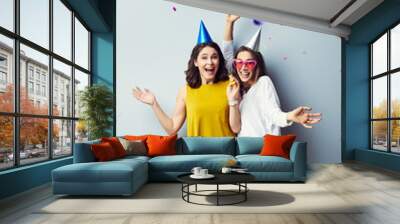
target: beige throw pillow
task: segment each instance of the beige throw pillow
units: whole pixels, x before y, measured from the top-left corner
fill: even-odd
[[[146,156],[147,154],[147,150],[145,145],[143,141],[139,140],[127,140],[123,138],[119,138],[119,140],[121,143],[127,154],[128,155],[137,155]]]

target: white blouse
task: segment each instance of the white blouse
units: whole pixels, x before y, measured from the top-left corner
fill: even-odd
[[[250,88],[246,94],[244,94],[240,103],[241,123],[241,129],[238,136],[259,137],[266,135],[264,134],[280,135],[280,127],[290,126],[293,123],[287,121],[287,113],[281,111],[279,99],[275,88],[270,78],[266,76],[261,76],[254,85]],[[232,41],[223,41],[222,46],[222,51],[225,58],[228,71],[232,71],[233,54],[234,50]]]
[[[270,78],[266,76],[261,76],[255,84],[250,88],[246,94],[244,94],[240,103],[241,123],[241,129],[238,136],[260,137],[266,135],[264,134],[280,135],[280,127],[285,127],[293,124],[287,120],[287,113],[281,111],[279,99],[274,86]]]

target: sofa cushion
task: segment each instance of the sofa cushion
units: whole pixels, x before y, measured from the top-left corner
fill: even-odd
[[[263,141],[263,137],[239,137],[236,139],[237,141],[236,155],[253,154],[259,154],[262,148],[264,143]]]
[[[155,157],[149,160],[149,170],[153,172],[156,171],[171,172],[169,171],[180,172],[191,172],[192,167],[202,167],[208,169],[212,172],[218,171],[226,164],[229,159],[236,159],[230,155],[220,155],[210,154],[208,155],[185,155],[163,156]]]
[[[177,143],[177,154],[191,155],[208,154],[216,154],[235,155],[235,141],[233,137],[182,137]]]
[[[238,161],[241,168],[247,168],[249,172],[292,172],[293,170],[293,165],[292,161],[289,160],[282,157],[272,156],[249,155],[239,155],[235,157]]]
[[[151,158],[146,156],[133,155],[129,155],[131,156],[126,156],[126,157],[115,160],[112,162],[125,162],[129,163],[136,160],[138,161],[147,162],[149,162],[147,161]]]
[[[64,182],[128,182],[132,181],[132,177],[134,172],[143,172],[141,175],[147,176],[148,174],[142,171],[146,170],[147,163],[141,160],[137,159],[131,159],[130,161],[124,160],[119,160],[104,162],[80,163],[72,164],[60,167],[52,171],[53,181]]]

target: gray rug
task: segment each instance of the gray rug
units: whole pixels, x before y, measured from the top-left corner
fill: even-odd
[[[349,203],[322,187],[316,184],[286,184],[278,183],[267,184],[263,183],[257,184],[249,184],[248,201],[236,205],[220,206],[209,206],[190,204],[182,200],[181,195],[181,185],[176,183],[151,183],[145,185],[134,195],[130,197],[79,197],[65,196],[56,198],[55,200],[40,208],[36,213],[53,213],[58,214],[62,213],[85,214],[98,214],[153,213],[360,213],[360,209],[357,205]],[[199,197],[195,196],[191,198],[194,202],[212,204],[216,202],[215,196]],[[208,190],[215,189],[215,186],[209,185],[201,185],[198,190]],[[222,202],[228,203],[238,199],[234,197],[224,197]],[[233,186],[223,186],[227,189],[233,188]]]

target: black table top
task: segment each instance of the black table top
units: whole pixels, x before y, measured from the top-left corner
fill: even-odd
[[[227,184],[246,183],[251,182],[255,180],[254,176],[248,173],[225,173],[227,174],[219,173],[211,173],[216,177],[209,179],[194,179],[189,176],[193,173],[188,173],[186,174],[178,175],[177,180],[183,183],[190,184]]]

